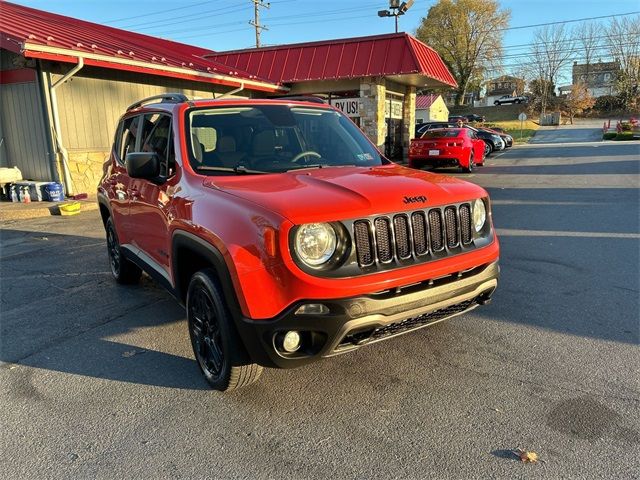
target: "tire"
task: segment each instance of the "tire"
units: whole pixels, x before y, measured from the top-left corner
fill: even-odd
[[[496,100],[495,102],[494,100],[494,105],[496,106],[500,105],[500,102]]]
[[[484,143],[485,145],[484,152],[484,156],[485,158],[489,155],[491,154],[492,150],[491,144],[490,143],[485,141]]]
[[[241,346],[216,278],[215,273],[212,269],[204,269],[194,274],[188,288],[186,305],[189,333],[195,358],[202,373],[212,388],[221,391],[229,391],[246,386],[258,380],[263,370],[261,366],[255,364],[239,365],[233,365],[231,361],[231,352]]]
[[[463,167],[463,171],[467,173],[471,173],[474,170],[475,166],[474,156],[473,152],[471,152],[469,158],[469,162],[468,167]]]
[[[105,225],[107,241],[108,256],[112,274],[117,283],[122,284],[134,284],[139,281],[142,272],[140,268],[122,255],[121,249],[112,218],[109,217]]]
[[[520,104],[521,102],[521,100],[515,100],[514,103],[516,104]]]

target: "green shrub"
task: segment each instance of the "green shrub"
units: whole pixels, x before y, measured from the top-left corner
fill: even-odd
[[[619,141],[634,140],[634,133],[630,131],[628,132],[624,132],[616,134],[614,140]]]
[[[616,138],[617,134],[616,132],[608,132],[603,134],[603,140],[612,140]]]

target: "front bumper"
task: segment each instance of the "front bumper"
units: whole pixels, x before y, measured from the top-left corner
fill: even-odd
[[[376,342],[430,325],[471,310],[480,305],[488,302],[497,286],[499,267],[497,261],[463,272],[458,272],[436,279],[427,280],[413,285],[362,296],[333,300],[312,300],[298,302],[273,319],[259,321],[243,318],[236,320],[237,328],[252,361],[267,367],[278,368],[291,368],[301,366],[324,357],[329,357],[357,349],[361,346]],[[293,353],[285,353],[279,342],[284,333],[292,330],[299,332],[302,340],[300,349]],[[330,312],[324,315],[295,315],[301,304],[324,304]]]

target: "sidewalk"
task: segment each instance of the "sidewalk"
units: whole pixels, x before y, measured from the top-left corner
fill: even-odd
[[[58,205],[70,202],[76,202],[76,200],[69,200],[66,202],[37,202],[25,203],[0,201],[0,221],[28,219],[34,218],[45,217],[53,215],[59,215]],[[78,200],[81,204],[81,213],[99,209],[95,195],[91,196],[84,200]]]

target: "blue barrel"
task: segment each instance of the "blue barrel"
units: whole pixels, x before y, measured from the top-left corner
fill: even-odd
[[[61,183],[53,182],[44,185],[44,190],[47,201],[64,201],[65,199],[63,186]]]

